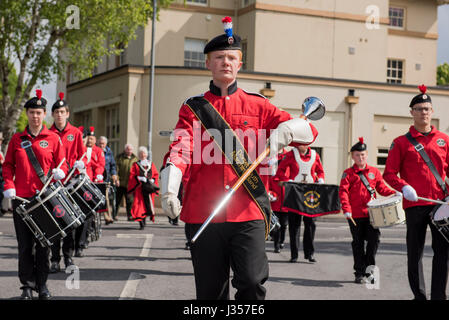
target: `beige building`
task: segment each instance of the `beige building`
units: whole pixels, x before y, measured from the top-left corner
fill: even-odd
[[[181,104],[187,98],[207,91],[211,75],[204,67],[203,47],[208,40],[223,32],[221,17],[229,16],[233,17],[234,30],[243,39],[244,67],[238,75],[239,88],[267,95],[275,105],[297,116],[301,103],[308,96],[318,96],[325,102],[327,109],[326,117],[315,123],[320,135],[314,145],[321,154],[328,183],[338,184],[343,170],[350,165],[349,149],[362,135],[369,146],[369,163],[382,169],[392,140],[407,131],[411,121],[408,105],[412,97],[418,93],[417,85],[425,83],[433,100],[435,125],[445,133],[449,133],[449,88],[436,87],[437,21],[437,6],[448,1],[424,0],[234,0],[187,0],[184,6],[180,0],[161,11],[155,34],[155,79],[152,130],[152,149],[154,162],[159,169],[163,158],[168,149],[170,132],[175,126]],[[66,89],[75,125],[95,126],[97,135],[106,135],[116,153],[121,151],[126,143],[132,143],[136,147],[148,144],[149,79],[151,46],[151,21],[148,26],[139,30],[136,37],[119,57],[105,58],[94,71],[94,77],[78,81],[68,76],[69,83],[58,82],[59,89]]]

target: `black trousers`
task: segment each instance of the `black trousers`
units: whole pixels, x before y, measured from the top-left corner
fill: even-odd
[[[18,273],[20,282],[23,288],[27,287],[32,288],[38,288],[46,284],[49,271],[49,249],[38,242],[31,231],[22,219],[20,215],[16,212],[16,208],[20,205],[20,201],[16,200],[12,200],[13,212],[13,218],[17,241],[18,243]],[[33,248],[35,252],[33,254]]]
[[[67,234],[62,240],[63,245],[62,246],[62,252],[65,260],[66,259],[70,258],[73,256],[73,252],[75,245],[75,230],[73,230],[67,233]],[[54,244],[51,247],[51,257],[50,261],[53,262],[57,262],[59,263],[61,259],[61,239],[56,240],[55,238]]]
[[[266,290],[263,286],[268,277],[268,261],[265,250],[265,226],[262,220],[255,221],[216,223],[209,224],[190,249],[194,271],[197,300],[226,300],[230,298],[229,287],[230,268],[233,272],[232,285],[237,291],[235,295],[235,300],[265,300]],[[185,229],[188,240],[192,238],[201,225],[197,224],[186,224]]]
[[[274,212],[274,214],[278,217],[280,226],[279,230],[278,230],[272,234],[275,248],[279,248],[281,243],[282,244],[283,244],[285,240],[285,236],[288,223],[288,213],[286,212]]]
[[[431,296],[431,300],[446,300],[446,289],[448,277],[448,260],[449,244],[431,222],[430,213],[435,206],[417,206],[406,209],[406,220],[407,232],[406,241],[407,245],[408,271],[409,284],[416,300],[426,300],[426,295],[422,261],[427,227],[429,224],[431,230],[433,255],[432,263]]]
[[[289,211],[288,216],[288,225],[290,241],[291,258],[298,258],[298,254],[300,242],[300,233],[301,221],[304,220],[304,227],[303,244],[304,256],[307,258],[314,254],[314,247],[313,243],[315,235],[316,226],[315,222],[316,218],[306,217]]]
[[[83,249],[86,248],[89,242],[88,236],[90,231],[92,227],[91,226],[93,222],[94,217],[92,216],[88,218],[80,225],[80,226],[75,229],[75,242],[74,247],[75,245],[75,250]]]
[[[131,194],[128,195],[126,187],[117,187],[116,190],[116,212],[118,213],[119,208],[121,203],[122,197],[125,196],[126,203],[126,207],[127,217],[132,219],[131,210],[133,202],[133,198]]]
[[[354,218],[357,226],[354,226],[352,221],[348,220],[348,222],[353,240],[352,243],[352,247],[354,262],[355,276],[365,275],[367,266],[375,265],[375,256],[377,252],[379,244],[380,233],[379,229],[373,228],[370,223],[369,218]],[[366,243],[366,250],[365,247],[365,241]]]

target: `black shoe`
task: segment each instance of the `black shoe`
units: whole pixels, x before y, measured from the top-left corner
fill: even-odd
[[[32,295],[32,289],[28,287],[26,287],[22,289],[22,293],[20,297],[20,300],[32,300],[33,296]]]
[[[145,226],[145,224],[141,221],[139,221],[139,226],[140,224],[139,230],[143,230]]]
[[[185,249],[184,247],[185,250],[190,250],[190,246],[188,241],[185,245]]]
[[[52,297],[46,285],[42,286],[41,286],[38,291],[39,293],[39,300],[48,300],[52,298]]]
[[[275,246],[274,249],[274,253],[280,253],[281,251],[279,246]]]
[[[298,262],[297,261],[297,258],[291,258],[289,261],[289,262],[294,263]]]
[[[315,263],[316,261],[316,260],[313,255],[309,255],[311,256],[305,256],[305,259],[309,261],[310,262]]]
[[[77,249],[75,252],[75,257],[82,257],[84,256],[83,251],[82,249]]]
[[[118,221],[118,219],[119,218],[115,217],[114,216],[113,221]]]
[[[65,267],[66,269],[73,265],[74,265],[73,260],[69,257],[70,258],[66,258],[64,259]]]
[[[354,282],[358,284],[360,284],[364,283],[364,276],[362,275],[356,275],[355,278]]]
[[[51,267],[50,265],[49,273],[57,273],[61,271],[60,267],[59,262],[54,261],[52,262],[51,263]]]
[[[280,249],[283,249],[284,247],[284,243],[280,243]]]

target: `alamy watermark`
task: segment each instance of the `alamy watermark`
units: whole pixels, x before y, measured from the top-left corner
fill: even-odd
[[[80,289],[80,272],[78,266],[74,265],[71,265],[66,268],[65,273],[70,275],[66,278],[65,284],[66,288],[70,290],[76,289]]]
[[[80,29],[80,10],[78,6],[74,5],[69,5],[66,9],[66,14],[70,15],[66,18],[66,28],[69,29]]]
[[[367,267],[365,273],[366,271],[367,276],[366,277],[366,281],[365,285],[367,289],[371,290],[374,289],[379,290],[380,288],[380,270],[378,266],[374,265],[371,265]]]

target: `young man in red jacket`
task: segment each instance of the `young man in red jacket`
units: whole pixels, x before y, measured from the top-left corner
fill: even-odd
[[[291,150],[280,164],[274,180],[281,184],[286,181],[290,181],[306,183],[324,183],[325,173],[319,155],[307,145],[299,145]],[[294,212],[289,212],[288,217],[291,257],[290,262],[296,262],[298,258],[299,244],[301,221],[304,220],[304,229],[303,242],[304,258],[313,263],[317,261],[314,257],[314,247],[313,243],[316,229],[315,218],[304,216]]]
[[[175,140],[169,148],[170,155],[165,167],[161,172],[161,206],[169,217],[174,218],[180,213],[189,239],[193,237],[230,188],[238,179],[236,171],[245,151],[249,154],[256,155],[259,135],[270,136],[271,155],[276,156],[279,150],[293,142],[309,144],[315,140],[318,131],[304,118],[292,119],[288,113],[280,110],[259,94],[248,93],[237,87],[236,76],[242,65],[242,55],[240,37],[232,33],[230,18],[226,17],[224,21],[227,34],[219,35],[206,44],[204,51],[207,56],[206,65],[212,74],[209,90],[202,95],[186,100],[180,110],[174,134]],[[265,250],[265,237],[270,222],[266,209],[271,211],[268,196],[259,176],[253,171],[251,187],[237,189],[232,198],[191,246],[191,253],[196,285],[196,294],[198,299],[229,299],[229,284],[230,268],[234,273],[232,284],[237,290],[235,299],[265,299],[266,289],[262,286],[268,277],[268,262]],[[233,132],[245,133],[244,139],[232,141],[243,145],[244,150],[240,149],[232,154],[237,161],[228,161],[231,146],[224,143],[221,150],[214,141],[197,141],[224,128],[229,126]],[[189,179],[185,189],[182,212],[179,204],[178,193],[182,176],[189,169]],[[262,186],[264,193],[261,197],[253,197],[251,193],[252,186],[259,190]],[[200,118],[210,125],[211,131],[205,132],[204,127],[198,122]],[[211,118],[202,118],[198,112],[210,112]],[[275,129],[277,134],[269,134]]]
[[[394,189],[403,191],[404,199],[403,205],[406,215],[407,237],[406,236],[407,249],[408,277],[410,286],[416,300],[426,300],[426,295],[422,261],[427,226],[429,225],[432,237],[432,248],[434,253],[432,264],[431,299],[446,300],[446,288],[448,277],[448,253],[449,247],[448,243],[431,222],[430,214],[435,207],[435,203],[424,201],[418,201],[418,196],[433,199],[448,200],[448,194],[444,191],[427,165],[412,143],[408,140],[407,135],[395,138],[390,148],[383,177]],[[409,130],[409,134],[423,147],[443,182],[449,173],[449,137],[431,125],[433,110],[431,98],[426,92],[426,86],[420,86],[421,94],[415,95],[410,104],[410,112],[413,118],[413,124]]]
[[[65,150],[65,156],[69,169],[74,168],[80,170],[85,169],[86,156],[81,161],[80,159],[86,151],[85,147],[82,140],[82,135],[78,128],[71,125],[68,121],[70,115],[68,103],[64,99],[64,95],[62,92],[58,94],[60,99],[55,102],[52,107],[52,115],[54,119],[54,123],[49,130],[59,135]],[[74,229],[63,238],[63,243],[62,250],[64,258],[64,263],[66,268],[73,264],[72,258],[75,245]],[[61,257],[60,253],[61,249],[61,241],[55,241],[51,248],[51,258],[50,273],[56,273],[60,271],[60,266],[59,264]]]
[[[38,291],[39,299],[45,300],[50,299],[51,295],[46,285],[49,269],[49,249],[39,244],[31,231],[16,210],[22,202],[13,198],[16,196],[30,200],[36,195],[36,191],[42,189],[43,183],[36,172],[29,159],[25,149],[29,143],[44,173],[53,172],[55,181],[64,179],[67,172],[67,165],[65,161],[57,168],[64,158],[65,150],[58,135],[47,129],[43,123],[46,113],[46,101],[42,96],[41,90],[36,90],[37,96],[32,98],[25,103],[26,114],[28,119],[28,125],[23,132],[14,134],[9,143],[3,167],[3,177],[5,182],[4,191],[4,197],[13,199],[13,216],[18,245],[19,257],[19,278],[22,285],[22,290],[21,300],[32,300],[32,290]],[[36,250],[33,255],[33,246]]]
[[[353,240],[352,247],[354,261],[355,279],[355,283],[363,283],[366,273],[366,268],[371,265],[375,265],[375,257],[378,248],[380,233],[379,229],[372,227],[370,223],[367,204],[370,200],[376,197],[375,190],[383,196],[395,195],[395,191],[386,186],[378,169],[367,164],[368,153],[367,152],[367,146],[360,137],[360,141],[351,147],[351,156],[354,162],[353,166],[345,170],[341,179],[339,191],[339,195],[342,209],[347,219],[353,217],[356,224],[355,226],[352,221],[348,221]],[[359,174],[364,175],[373,192],[372,196],[368,189],[364,184]],[[367,242],[365,251],[365,241]]]

